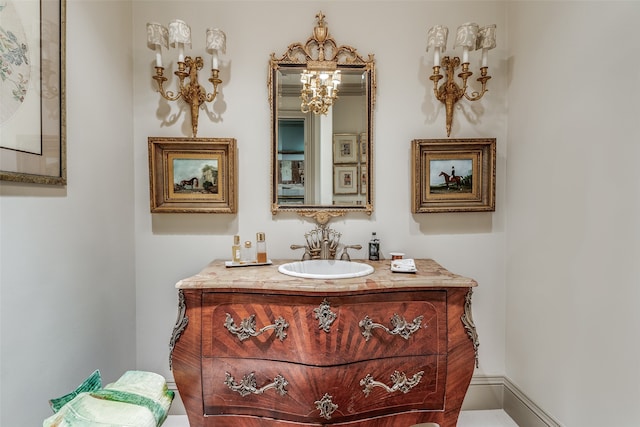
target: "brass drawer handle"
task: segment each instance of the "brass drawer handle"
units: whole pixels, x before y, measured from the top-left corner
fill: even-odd
[[[378,323],[374,323],[372,319],[367,316],[359,322],[359,325],[362,329],[362,334],[367,341],[371,338],[373,329],[377,328],[381,328],[391,335],[399,335],[406,340],[415,332],[420,329],[423,318],[422,314],[415,318],[412,323],[408,323],[405,319],[396,314],[395,313],[391,319],[391,323],[394,329],[390,329]]]
[[[334,404],[332,401],[332,396],[327,393],[325,393],[322,399],[314,402],[322,417],[328,420],[331,419],[331,415],[338,409],[338,405]]]
[[[274,329],[277,338],[282,341],[286,338],[287,334],[285,330],[289,325],[284,318],[278,317],[273,325],[266,326],[257,331],[256,326],[255,315],[252,315],[242,320],[240,326],[236,326],[235,322],[230,314],[226,312],[226,319],[224,325],[232,334],[236,335],[241,342],[251,337],[256,337],[269,330]]]
[[[374,380],[371,374],[368,375],[360,381],[360,385],[364,387],[363,392],[367,397],[374,387],[380,387],[385,389],[389,393],[397,391],[401,391],[406,394],[419,383],[425,371],[421,371],[415,374],[409,379],[404,372],[395,371],[391,376],[391,378],[393,385],[390,387],[383,383]]]
[[[258,389],[255,374],[253,372],[243,377],[240,384],[236,383],[234,377],[229,373],[225,371],[226,377],[224,382],[232,391],[236,391],[243,397],[252,394],[261,394],[270,389],[275,388],[278,393],[283,397],[287,392],[286,387],[289,383],[282,375],[278,375],[274,378],[273,382]]]

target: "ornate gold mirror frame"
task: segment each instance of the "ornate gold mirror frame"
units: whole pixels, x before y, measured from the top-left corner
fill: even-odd
[[[283,211],[295,212],[303,216],[313,218],[319,223],[326,222],[335,216],[342,216],[349,212],[362,212],[370,215],[373,210],[373,146],[372,142],[373,116],[376,88],[374,55],[370,54],[365,60],[354,47],[338,44],[329,34],[323,13],[319,12],[316,16],[317,22],[312,35],[305,43],[296,42],[289,45],[284,54],[278,58],[273,52],[270,58],[270,70],[268,78],[269,100],[271,111],[271,210],[273,215]],[[331,121],[330,132],[323,131],[324,135],[320,136],[320,130],[305,130],[303,162],[299,163],[303,176],[296,170],[298,182],[302,181],[303,192],[316,185],[309,193],[325,191],[325,197],[304,195],[295,201],[286,200],[279,191],[282,186],[283,151],[279,149],[279,126],[282,118],[299,117],[311,123],[319,123],[327,118],[327,109]],[[335,95],[324,108],[316,108],[315,112],[304,103],[309,100],[308,83],[308,74],[315,72],[327,72],[334,80]],[[342,102],[347,105],[350,94],[364,98],[359,129],[347,134],[343,128],[334,127],[333,120],[346,122],[336,106]],[[356,151],[340,159],[341,153],[335,154],[340,144],[339,137],[343,137],[342,142]],[[328,182],[314,177],[330,175],[332,199],[327,201],[327,189],[317,189]],[[345,183],[353,185],[357,190],[342,188],[339,173],[345,174]],[[281,106],[283,96],[288,96],[289,105],[296,101],[295,107],[290,106],[285,109]],[[329,145],[329,154],[309,156],[307,150],[311,153],[326,150]],[[309,149],[309,144],[316,144],[315,148]],[[350,201],[346,194],[353,194]],[[335,83],[336,70],[339,75]]]

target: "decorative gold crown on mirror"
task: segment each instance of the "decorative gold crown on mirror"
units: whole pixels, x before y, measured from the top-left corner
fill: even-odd
[[[337,99],[341,80],[340,70],[337,69],[338,64],[350,64],[361,65],[372,64],[374,60],[373,54],[369,54],[369,59],[364,59],[353,47],[345,45],[338,45],[330,35],[325,20],[325,15],[320,11],[316,16],[317,24],[314,28],[312,36],[304,43],[292,43],[281,58],[276,58],[274,53],[271,54],[271,62],[305,65],[306,67],[301,76],[301,109],[302,113],[312,112],[316,114],[326,114]],[[375,80],[373,84],[375,88]]]

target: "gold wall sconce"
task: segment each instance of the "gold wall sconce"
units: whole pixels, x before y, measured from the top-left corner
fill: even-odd
[[[190,106],[191,114],[192,136],[197,137],[199,109],[204,102],[213,102],[218,94],[218,86],[223,82],[219,77],[219,52],[226,53],[226,36],[224,32],[216,28],[207,28],[206,33],[207,52],[212,55],[211,60],[211,76],[208,80],[213,84],[213,91],[209,93],[198,83],[198,73],[204,66],[204,61],[202,57],[183,56],[185,47],[191,48],[191,28],[184,21],[176,19],[170,23],[168,29],[157,23],[147,23],[147,43],[149,48],[155,51],[156,56],[155,75],[151,77],[157,82],[160,95],[169,101],[175,101],[181,98]],[[167,79],[164,75],[164,68],[162,62],[162,49],[168,50],[169,46],[178,49],[178,70],[173,73],[179,78],[179,86],[177,92],[165,90],[164,85]]]
[[[470,101],[476,101],[482,98],[487,91],[487,81],[492,77],[488,75],[488,50],[496,48],[496,25],[492,24],[481,28],[476,23],[467,23],[460,26],[457,31],[454,49],[459,46],[463,48],[462,57],[455,57],[443,56],[446,49],[448,33],[448,28],[438,24],[428,30],[427,39],[427,52],[433,47],[434,57],[433,74],[428,78],[434,82],[434,94],[437,100],[445,104],[446,114],[446,123],[447,137],[451,133],[453,110],[454,105],[463,97]],[[477,49],[482,51],[480,67],[480,77],[476,78],[482,85],[481,92],[473,91],[467,95],[467,80],[473,74],[469,69],[469,52]],[[457,75],[461,80],[461,85],[455,82],[454,71],[461,66],[461,72]],[[440,67],[445,68],[446,76],[440,74]],[[445,80],[438,88],[438,83],[445,76]]]

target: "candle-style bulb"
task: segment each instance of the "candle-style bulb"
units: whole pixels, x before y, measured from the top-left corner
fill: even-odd
[[[156,67],[162,67],[162,56],[161,49],[160,45],[156,45],[155,53],[156,55]]]
[[[226,34],[219,29],[215,28],[208,28],[206,31],[207,52],[212,55],[212,69],[219,70],[219,52],[225,53],[226,49]]]

